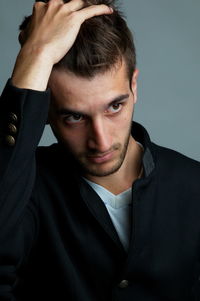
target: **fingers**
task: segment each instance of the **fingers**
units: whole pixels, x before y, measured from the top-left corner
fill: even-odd
[[[34,16],[36,12],[41,12],[39,13],[43,12],[43,14],[46,10],[47,6],[47,4],[41,1],[38,1],[37,3],[36,1],[33,7],[33,11],[32,16]]]
[[[58,7],[62,7],[63,10],[70,13],[71,12],[77,11],[83,8],[85,4],[83,0],[72,0],[66,3],[63,2],[63,0],[50,0],[47,4],[47,5],[49,8],[53,7],[51,8],[58,6]]]
[[[113,13],[113,9],[106,5],[103,4],[99,5],[93,5],[82,9],[78,11],[77,12],[82,20],[83,23],[86,20],[95,16],[101,16],[99,15],[109,14]]]
[[[46,3],[41,1],[36,2],[34,5],[34,9],[38,9],[39,10],[43,8],[43,9],[48,7],[48,8],[56,6],[61,6],[65,7],[65,10],[69,12],[80,12],[79,14],[83,21],[92,17],[101,15],[106,14],[110,14],[113,12],[112,8],[106,5],[102,4],[97,5],[93,5],[86,7],[85,8],[85,4],[84,0],[72,0],[66,3],[63,2],[63,0],[50,0]]]
[[[57,6],[64,5],[64,4],[63,0],[50,0],[47,2],[47,6],[49,7],[53,6]]]
[[[41,1],[37,1],[37,3],[36,1],[33,7],[33,13],[34,11],[34,10],[41,7],[45,7],[46,5],[47,4]]]
[[[83,0],[73,0],[65,4],[65,5],[67,8],[69,10],[73,12],[73,11],[77,11],[83,8],[85,4]]]
[[[33,11],[34,13],[35,9],[37,10],[44,9],[44,7],[47,11],[48,8],[64,5],[64,4],[63,0],[48,0],[50,1],[46,0],[47,1],[43,0],[45,1],[39,1],[35,2],[34,6],[33,7]]]

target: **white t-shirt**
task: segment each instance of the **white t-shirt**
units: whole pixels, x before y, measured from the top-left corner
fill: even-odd
[[[132,193],[132,187],[125,191],[117,195],[115,195],[100,185],[88,180],[88,179],[84,178],[87,183],[92,187],[99,196],[104,203],[107,209],[112,221],[114,226],[123,245],[126,251],[128,250],[129,245],[130,233],[131,215]]]

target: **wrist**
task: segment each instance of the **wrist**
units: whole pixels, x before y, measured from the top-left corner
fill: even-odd
[[[16,87],[21,88],[37,90],[42,91],[46,90],[49,78],[52,70],[53,64],[50,59],[46,54],[44,49],[36,47],[28,44],[23,46],[18,55],[12,76],[12,82]]]

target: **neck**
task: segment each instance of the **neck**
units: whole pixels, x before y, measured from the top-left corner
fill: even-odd
[[[94,182],[102,186],[114,194],[118,194],[130,188],[135,180],[136,180],[141,177],[142,171],[142,158],[143,150],[141,146],[131,137],[130,138],[129,144],[128,146],[126,155],[123,163],[119,170],[113,174],[103,177],[87,176],[85,177],[89,180]]]

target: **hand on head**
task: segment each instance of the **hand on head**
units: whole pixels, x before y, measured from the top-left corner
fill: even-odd
[[[100,4],[90,5],[81,0],[72,0],[66,3],[61,0],[51,0],[47,3],[39,1],[34,4],[32,16],[27,18],[21,28],[22,30],[19,37],[20,42],[22,46],[27,43],[36,49],[44,50],[48,59],[54,64],[58,62],[70,49],[75,41],[82,23],[86,20],[95,16],[112,13],[112,9],[108,6],[104,4]],[[103,2],[94,0],[94,3]]]
[[[20,27],[21,32],[19,38],[22,47],[18,55],[12,75],[12,83],[19,88],[33,89],[43,91],[46,89],[53,66],[61,60],[68,52],[73,45],[79,32],[81,26],[84,21],[93,17],[112,13],[112,9],[108,6],[104,4],[99,4],[87,6],[86,2],[82,0],[72,0],[65,3],[61,0],[51,0],[47,3],[39,1],[34,4],[32,15],[26,19]]]

